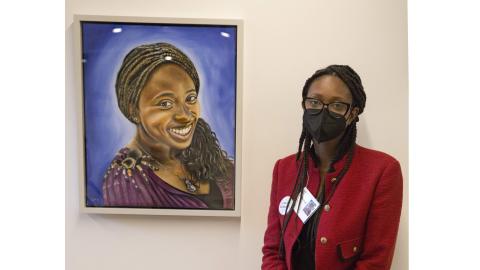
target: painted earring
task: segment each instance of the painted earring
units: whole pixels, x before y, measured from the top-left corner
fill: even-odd
[[[139,120],[137,116],[133,116],[132,119],[137,125],[139,122]]]

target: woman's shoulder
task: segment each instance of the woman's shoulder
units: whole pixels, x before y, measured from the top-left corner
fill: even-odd
[[[145,155],[138,149],[126,146],[118,150],[111,162],[111,166],[119,166],[126,169],[134,169],[136,166],[143,165],[147,166],[151,168],[156,167],[155,163],[151,157]]]
[[[377,150],[361,146],[357,144],[356,147],[355,151],[355,155],[360,158],[371,161],[375,161],[377,163],[383,163],[388,164],[399,163],[397,159],[391,155],[387,153]]]
[[[397,174],[401,174],[401,166],[399,162],[396,158],[391,155],[381,151],[367,148],[362,146],[357,145],[353,159],[352,168],[354,168],[358,171],[360,171],[364,174],[375,175],[383,174],[391,171]]]
[[[115,162],[121,161],[127,157],[127,156],[131,151],[131,149],[125,146],[126,147],[123,147],[117,151],[112,160],[112,163],[117,163]]]
[[[274,166],[274,171],[281,174],[286,174],[284,173],[291,174],[295,174],[298,168],[299,162],[296,157],[296,154],[290,154],[290,155],[277,159]]]
[[[153,166],[149,163],[146,163],[141,154],[138,150],[127,147],[124,147],[117,151],[117,152],[113,158],[105,173],[104,177],[105,179],[109,177],[116,179],[124,178],[126,174],[130,175],[138,171],[143,167],[147,166],[149,167]],[[139,166],[144,165],[146,166]]]
[[[103,192],[104,204],[107,206],[144,206],[154,204],[150,195],[153,188],[148,165],[144,163],[141,153],[132,148],[124,147],[117,152],[110,165],[107,169],[104,175],[103,187]]]

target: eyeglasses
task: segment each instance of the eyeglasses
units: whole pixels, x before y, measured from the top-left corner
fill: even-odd
[[[314,98],[306,97],[303,102],[305,109],[314,109],[322,111],[325,107],[326,107],[331,116],[338,118],[343,117],[341,116],[345,117],[350,108],[351,104],[343,102],[334,102],[327,104],[325,104],[318,99]]]

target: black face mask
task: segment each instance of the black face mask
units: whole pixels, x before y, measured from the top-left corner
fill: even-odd
[[[303,116],[303,126],[309,133],[318,143],[328,141],[335,138],[341,134],[345,130],[346,126],[346,121],[345,116],[329,112],[325,109],[305,109]],[[339,117],[334,117],[330,114],[332,114]]]

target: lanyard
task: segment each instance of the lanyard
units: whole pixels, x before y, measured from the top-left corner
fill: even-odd
[[[320,174],[320,183],[319,190],[318,194],[316,198],[319,203],[320,203],[320,207],[322,207],[330,201],[334,194],[339,184],[348,170],[351,164],[353,157],[353,149],[351,149],[351,150],[347,152],[347,158],[346,163],[343,167],[339,174],[337,175],[336,180],[333,184],[333,185],[328,195],[329,196],[325,196],[326,176],[322,177]]]
[[[324,206],[323,205],[324,198],[325,192],[325,180],[326,176],[322,177],[321,175],[320,177],[320,181],[319,192],[316,199],[320,203],[320,207]]]

